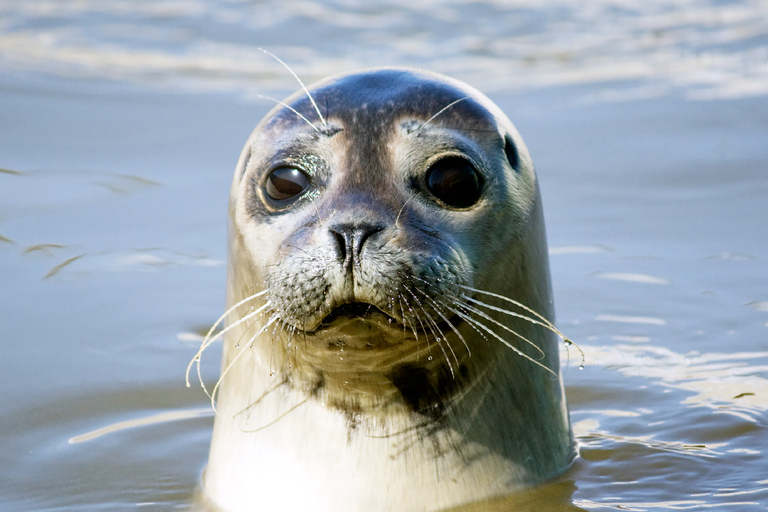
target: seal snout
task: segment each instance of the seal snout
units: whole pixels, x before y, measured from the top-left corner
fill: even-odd
[[[385,226],[379,223],[359,222],[341,222],[330,225],[328,229],[334,240],[337,259],[342,265],[347,272],[351,271],[353,266],[359,266],[364,246],[368,240],[378,233],[384,230]]]

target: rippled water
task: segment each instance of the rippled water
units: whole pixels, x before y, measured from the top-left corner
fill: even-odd
[[[0,1],[0,305],[2,398],[0,402],[0,509],[5,510],[185,510],[206,460],[212,419],[201,391],[184,387],[183,373],[204,328],[217,318],[224,304],[225,212],[231,172],[247,135],[271,105],[258,95],[285,96],[297,86],[283,68],[256,49],[261,45],[288,61],[307,83],[334,72],[372,65],[410,65],[448,73],[488,93],[515,122],[530,147],[543,187],[559,325],[585,351],[586,368],[579,372],[579,355],[572,350],[564,378],[582,457],[566,476],[530,501],[535,510],[564,510],[550,495],[563,497],[573,510],[768,510],[768,33],[768,5],[765,1],[593,1],[582,7],[573,2],[493,1],[360,2],[132,1]],[[218,373],[215,363],[206,369],[209,380]]]

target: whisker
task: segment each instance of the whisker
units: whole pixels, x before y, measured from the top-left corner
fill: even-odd
[[[235,418],[245,413],[257,405],[269,395],[287,382],[278,380],[267,387],[261,396],[254,401],[250,403],[232,416]]]
[[[206,392],[211,402],[211,406],[215,414],[218,414],[215,401],[216,396],[221,383],[226,375],[243,354],[246,353],[250,343],[257,337],[260,331],[253,335],[253,336],[246,345],[240,348],[238,353],[221,373],[213,389],[210,393]]]
[[[468,323],[475,331],[485,342],[489,341],[485,334],[480,330],[473,324],[472,323]],[[458,316],[458,312],[453,310],[452,310],[450,306],[446,304],[444,304],[445,307],[453,312]],[[465,318],[460,316],[460,318],[466,320]]]
[[[461,298],[471,301],[481,306],[507,315],[523,319],[546,328],[558,335],[561,339],[567,349],[574,345],[581,355],[582,361],[580,367],[583,369],[585,361],[585,355],[582,349],[575,343],[561,332],[557,328],[553,323],[544,316],[527,306],[517,301],[501,295],[477,289],[462,285],[462,288],[478,293],[484,294],[498,298],[519,307],[524,310],[529,312],[537,318],[541,320],[541,322],[529,317],[485,303],[465,294],[461,294]]]
[[[463,337],[458,330],[442,312],[437,302],[433,299],[425,292],[417,288],[417,291],[421,292],[431,304],[433,308],[437,313],[441,317],[456,334],[462,342],[466,349],[469,357],[471,357],[471,351],[466,341]],[[439,305],[445,306],[444,302]],[[458,359],[456,364],[459,364]]]
[[[557,378],[557,374],[552,370],[542,363],[524,353],[519,349],[500,336],[486,325],[478,321],[460,310],[456,310],[453,312],[471,324],[474,324],[484,330],[493,337],[522,357],[528,360],[532,363],[542,368]]]
[[[256,325],[255,321],[247,326],[240,335],[240,337],[234,345],[233,344],[234,348],[239,349],[243,338],[250,335],[247,334],[250,329]],[[213,400],[213,395],[215,391],[213,393],[209,392],[206,386],[201,382],[202,389],[211,400]],[[246,344],[250,344],[255,337],[254,335]],[[198,365],[198,375],[200,371],[200,365]],[[218,379],[221,380],[221,374]],[[202,378],[200,375],[199,377],[201,380]],[[215,406],[214,409],[215,412]]]
[[[565,336],[560,333],[551,321],[531,308],[519,302],[499,294],[461,285],[462,288],[469,290],[473,292],[488,295],[505,301],[517,306],[530,313],[543,322],[547,326],[561,337],[565,339]],[[462,295],[463,298],[469,299],[477,302],[489,308],[493,308],[493,306],[488,305],[466,295]],[[517,316],[512,312],[507,312],[513,316]],[[506,312],[504,310],[499,309],[499,312]],[[520,317],[524,319],[528,317]]]
[[[403,204],[403,205],[399,211],[394,223],[395,228],[399,228],[398,222],[401,215],[406,206],[411,199],[410,196]]]
[[[204,387],[200,373],[200,359],[202,354],[205,349],[226,331],[229,327],[218,334],[213,339],[209,341],[209,339],[220,323],[231,313],[240,306],[265,294],[269,290],[263,290],[247,297],[231,307],[224,313],[219,318],[208,331],[198,351],[188,365],[185,375],[186,386],[190,388],[189,374],[193,365],[197,362],[198,368],[198,373],[202,387]]]
[[[277,103],[290,110],[311,126],[316,132],[320,133],[320,129],[311,122],[303,115],[294,108],[286,103],[280,100],[264,95],[258,94],[258,97],[273,101]]]
[[[397,294],[397,300],[399,303],[400,308],[403,327],[403,340],[405,340],[407,334],[407,330],[405,310],[403,304],[402,294],[398,293]]]
[[[466,303],[461,306],[472,312],[491,322],[501,328],[512,334],[525,342],[529,345],[533,347],[542,357],[546,357],[544,351],[532,341],[505,325],[494,319],[480,310]]]
[[[575,343],[571,340],[565,337],[564,341],[564,345],[566,349],[566,352],[570,358],[570,347],[573,346],[578,350],[581,356],[581,360],[580,364],[578,368],[581,370],[585,369],[586,357],[584,352],[579,345]]]
[[[268,322],[259,329],[240,350],[240,351],[232,360],[222,372],[210,395],[209,396],[211,400],[211,405],[215,413],[217,413],[215,403],[215,398],[220,385],[227,374],[237,361],[245,352],[253,347],[253,343],[259,335],[263,333],[271,324],[278,320],[279,316],[276,314],[270,318]]]
[[[545,328],[557,334],[562,338],[563,337],[560,332],[556,329],[552,323],[548,321],[545,323],[534,318],[512,311],[489,304],[472,297],[465,294],[461,294],[460,298],[491,310],[499,312],[506,315],[522,319]]]
[[[213,337],[203,342],[199,351],[199,355],[196,357],[198,378],[202,388],[206,390],[201,373],[201,359],[203,351],[229,331],[235,327],[249,320],[260,313],[266,308],[272,305],[268,302],[246,315],[239,320],[228,326]]]
[[[269,422],[255,429],[251,430],[241,430],[242,432],[247,433],[254,433],[264,429],[274,424],[283,418],[287,415],[306,403],[311,398],[308,396],[303,399],[303,400],[292,406],[275,418]]]
[[[275,55],[268,51],[262,48],[257,48],[261,51],[270,56],[276,60],[281,64],[290,72],[300,85],[311,102],[317,113],[323,125],[327,127],[327,123],[322,115],[320,110],[314,99],[306,87],[295,72],[284,62],[279,58]]]
[[[412,321],[414,316],[416,316],[413,310],[406,297],[402,294],[398,294],[402,301],[404,301],[410,313],[407,318],[403,313],[404,326],[407,321],[415,337],[417,349],[416,361],[418,362],[420,358],[420,344],[418,338],[418,333],[416,328]],[[423,324],[420,318],[417,318],[422,326],[422,331],[424,328]]]
[[[459,99],[452,102],[444,107],[414,130],[408,132],[414,133],[419,131],[441,114],[458,103],[465,100],[470,97],[463,97]]]
[[[444,335],[435,321],[427,312],[424,307],[412,291],[403,284],[403,288],[411,294],[421,310],[422,310],[426,317],[429,328],[435,338],[438,346],[442,351],[449,368],[452,378],[455,379],[455,376],[453,368],[449,358],[441,341],[441,336],[444,337]],[[448,342],[446,337],[446,343],[449,349],[456,360],[458,365],[459,363],[454,351]],[[435,332],[436,328],[440,335]]]

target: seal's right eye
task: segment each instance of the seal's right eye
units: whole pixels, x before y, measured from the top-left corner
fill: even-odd
[[[309,185],[309,179],[305,173],[298,169],[290,167],[281,167],[272,171],[267,177],[265,187],[266,194],[272,199],[278,201],[285,201],[297,197],[307,189]]]
[[[480,199],[482,184],[480,176],[469,161],[460,157],[449,157],[439,160],[428,169],[426,176],[426,185],[429,192],[448,207],[460,209],[467,208],[473,205]]]

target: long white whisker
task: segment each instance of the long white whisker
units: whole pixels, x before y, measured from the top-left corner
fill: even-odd
[[[547,329],[553,332],[563,339],[565,337],[549,322],[543,322],[522,314],[502,308],[497,307],[474,298],[465,294],[461,294],[460,298],[491,310],[510,316],[525,320],[535,325],[538,325]]]
[[[198,366],[198,375],[199,373],[201,353],[213,342],[208,341],[212,334],[221,322],[233,311],[240,306],[265,294],[269,290],[263,290],[240,301],[231,307],[224,313],[219,318],[208,331],[198,351],[189,364],[186,371],[185,378],[186,386],[190,388],[189,374],[194,363],[197,362]],[[200,376],[201,384],[202,386],[202,379]]]
[[[537,350],[542,357],[545,357],[545,353],[541,348],[524,336],[515,331],[507,326],[499,322],[491,317],[480,310],[468,304],[464,304],[461,306],[474,313],[491,322],[501,328],[512,334],[525,342]]]
[[[209,346],[217,340],[223,337],[223,335],[235,327],[249,320],[260,313],[265,309],[271,306],[270,302],[268,302],[263,305],[222,330],[213,337],[204,341],[196,357],[193,362],[196,360],[197,364],[197,369],[198,379],[203,389],[206,390],[201,373],[201,362],[202,352]]]
[[[470,324],[474,324],[484,330],[493,337],[522,357],[534,364],[544,369],[548,372],[557,377],[556,373],[545,365],[529,356],[508,342],[487,326],[466,314],[458,310],[453,311]]]
[[[300,85],[311,102],[315,109],[320,119],[324,126],[327,126],[327,123],[322,115],[320,110],[314,99],[298,76],[288,65],[275,55],[268,51],[262,48],[257,48],[261,51],[270,56],[276,60],[281,64],[290,72]]]
[[[249,341],[249,343],[241,348],[238,353],[221,373],[213,389],[210,393],[206,392],[211,402],[211,406],[215,414],[219,414],[216,408],[215,399],[216,395],[218,391],[220,384],[225,376],[234,365],[239,359],[248,349],[249,345],[255,338],[259,333],[255,333]]]
[[[527,306],[519,302],[504,296],[491,292],[485,291],[462,285],[460,286],[463,288],[473,292],[488,295],[505,301],[517,306],[526,311],[532,314],[543,322],[563,338],[565,338],[556,328],[552,322],[544,316]],[[463,298],[475,300],[468,296],[462,295]],[[481,304],[485,305],[482,301]]]
[[[264,429],[274,424],[283,418],[287,415],[306,403],[311,397],[307,396],[303,400],[296,404],[292,406],[284,412],[266,424],[263,425],[252,430],[242,430],[242,432],[247,433],[254,433]]]
[[[455,380],[454,371],[450,360],[441,341],[441,337],[445,339],[447,345],[450,351],[456,360],[458,365],[459,363],[455,353],[437,324],[431,316],[429,315],[424,307],[412,291],[403,284],[403,288],[410,293],[426,317],[429,328],[436,340],[439,347],[443,353],[445,359],[448,364],[451,375]],[[436,328],[439,336],[435,331]]]
[[[250,403],[242,409],[233,415],[233,418],[245,413],[250,409],[257,405],[270,394],[276,390],[286,382],[278,380],[268,386],[261,396],[254,401]]]
[[[397,296],[397,300],[398,300],[401,312],[401,316],[403,325],[403,339],[405,339],[407,332],[408,328],[406,324],[407,322],[404,305],[403,306],[403,301],[402,294],[398,293]],[[418,344],[418,339],[417,342]]]
[[[256,338],[261,334],[273,323],[280,317],[275,313],[264,326],[250,338],[247,344],[243,345],[238,354],[232,360],[222,372],[210,395],[211,403],[214,412],[216,412],[215,399],[218,389],[224,378],[237,361],[247,350],[251,349]]]
[[[469,357],[471,357],[471,352],[467,342],[458,330],[442,312],[437,302],[433,299],[425,292],[417,288],[417,291],[421,292],[431,304],[433,308],[442,319],[443,319],[459,338],[462,342],[466,349]],[[440,303],[444,306],[447,306],[443,303]]]
[[[316,126],[303,115],[291,106],[280,100],[264,95],[258,94],[257,96],[261,98],[267,99],[275,102],[290,110],[311,126],[315,131],[319,133],[320,129]]]
[[[444,107],[414,130],[412,132],[417,132],[419,131],[441,114],[456,104],[469,98],[470,97],[464,97],[459,99],[452,102]]]
[[[501,295],[477,289],[462,285],[462,288],[478,293],[484,294],[495,297],[510,303],[530,313],[542,321],[541,322],[521,314],[507,310],[485,303],[465,294],[461,294],[461,298],[471,301],[481,306],[510,316],[517,317],[546,328],[558,335],[564,343],[567,350],[571,346],[575,346],[580,353],[582,362],[579,368],[583,368],[585,360],[585,355],[582,349],[570,339],[566,336],[548,319],[531,308],[517,301]]]
[[[403,313],[404,324],[406,321],[409,325],[414,335],[417,347],[417,354],[416,359],[418,363],[420,356],[420,344],[418,338],[418,331],[415,326],[413,322],[413,317],[416,316],[423,330],[424,328],[423,323],[419,317],[414,314],[412,306],[409,303],[407,299],[403,294],[399,294],[399,295],[409,309],[410,317],[406,317]]]
[[[399,211],[394,223],[394,224],[396,228],[400,226],[398,226],[399,219],[406,206],[411,199],[410,196],[403,204],[403,205]]]

